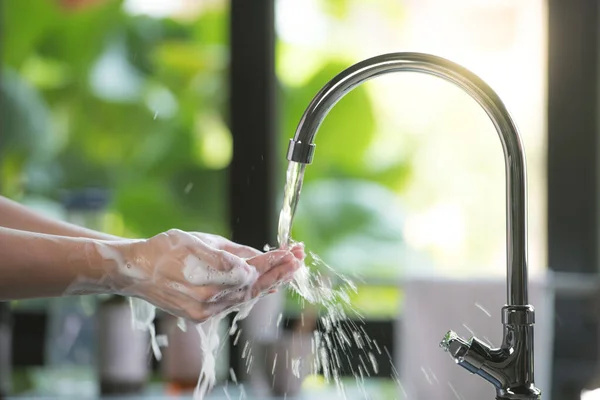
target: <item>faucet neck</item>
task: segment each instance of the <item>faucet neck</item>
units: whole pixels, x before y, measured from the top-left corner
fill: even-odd
[[[314,98],[303,115],[288,149],[288,160],[308,164],[312,161],[315,136],[323,120],[334,105],[346,94],[362,83],[374,77],[394,72],[410,71],[423,73],[436,76],[455,84],[471,96],[485,111],[496,128],[503,148],[506,172],[506,191],[507,289],[507,305],[528,305],[527,237],[526,192],[526,171],[524,150],[518,130],[505,106],[498,96],[486,83],[473,73],[457,64],[440,57],[419,53],[390,53],[371,58],[355,64],[339,74],[324,86]]]

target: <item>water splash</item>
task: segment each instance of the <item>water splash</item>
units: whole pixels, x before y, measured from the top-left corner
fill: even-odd
[[[487,310],[480,304],[476,302],[475,305],[478,308],[483,312],[489,317],[491,317],[492,316],[490,312]]]
[[[364,319],[351,303],[350,294],[359,291],[351,280],[332,269],[317,255],[309,251],[304,263],[294,275],[289,287],[297,296],[302,308],[306,309],[306,301],[314,308],[319,306],[323,311],[323,315],[318,319],[321,329],[315,330],[312,344],[313,362],[311,373],[315,374],[321,372],[326,382],[334,382],[340,395],[344,398],[346,393],[341,374],[344,364],[348,366],[355,377],[357,383],[365,394],[364,385],[365,375],[378,374],[380,368],[372,351],[382,352],[376,342],[370,339],[362,326]],[[280,214],[278,234],[278,240],[280,248],[288,248],[295,243],[291,237],[291,230],[303,182],[305,164],[290,162],[288,167],[283,206]],[[355,371],[349,356],[353,347],[358,351],[359,365]],[[292,367],[295,376],[300,360],[293,360]],[[301,315],[302,326],[305,330],[305,315],[304,311]],[[348,313],[353,314],[350,319]]]
[[[361,325],[365,322],[361,314],[351,305],[350,293],[357,293],[357,287],[351,280],[333,270],[314,253],[308,252],[308,257],[295,274],[289,286],[297,296],[302,308],[306,309],[307,303],[313,308],[321,308],[324,312],[317,320],[322,329],[316,330],[314,326],[306,324],[305,311],[301,315],[301,331],[313,330],[313,338],[311,342],[312,357],[311,374],[322,373],[327,382],[333,381],[341,397],[346,398],[346,390],[340,374],[344,364],[350,368],[361,391],[368,397],[364,386],[365,375],[378,374],[379,368],[373,351],[383,354],[376,341],[370,339]],[[241,331],[237,325],[238,321],[246,318],[258,299],[253,300],[214,316],[202,324],[197,325],[197,331],[201,338],[203,358],[202,368],[194,395],[194,400],[202,400],[215,384],[215,364],[217,354],[227,342],[219,338],[217,330],[222,319],[229,314],[237,311],[228,334],[235,337],[233,343],[237,346]],[[280,215],[278,230],[278,240],[279,248],[290,248],[294,243],[291,236],[291,229],[302,186],[305,168],[303,164],[290,162],[287,173],[284,201]],[[154,312],[146,306],[144,315],[139,315],[139,311],[142,307],[138,305],[138,314],[144,321],[137,321],[139,326],[143,325],[152,333]],[[254,359],[251,343],[246,340],[241,356],[245,360],[247,372],[251,369]],[[302,367],[307,360],[295,357],[291,362],[292,374],[300,379]],[[359,364],[355,370],[349,355],[354,347],[359,353]],[[394,379],[403,392],[404,391],[388,350],[384,347],[395,375]],[[240,387],[242,399],[247,397],[242,383],[238,384],[236,374],[230,369],[231,380]],[[272,368],[274,374],[278,358],[274,358]],[[282,320],[282,315],[278,315],[276,323],[278,327]],[[160,357],[158,346],[154,347],[155,354]],[[265,251],[270,251],[270,247],[266,244]]]

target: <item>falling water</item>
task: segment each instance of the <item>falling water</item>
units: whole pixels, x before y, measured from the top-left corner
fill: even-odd
[[[286,174],[286,183],[284,191],[284,198],[279,220],[278,233],[278,242],[280,246],[287,247],[290,245],[291,233],[291,229],[302,187],[306,164],[294,162],[290,162]]]
[[[315,254],[309,251],[307,259],[296,273],[290,285],[293,291],[299,295],[301,302],[306,301],[314,305],[322,306],[325,314],[318,319],[323,329],[315,331],[312,343],[313,362],[311,373],[315,374],[321,372],[327,382],[333,381],[341,395],[345,398],[346,393],[340,374],[343,364],[348,365],[355,377],[357,383],[364,393],[364,375],[378,374],[379,369],[374,353],[382,354],[377,343],[369,338],[363,328],[348,318],[347,312],[351,311],[361,324],[363,320],[358,311],[352,308],[350,302],[350,292],[357,292],[357,288],[351,280],[336,272],[326,264]],[[283,248],[290,247],[294,242],[291,237],[291,230],[302,187],[305,168],[304,164],[290,162],[287,170],[283,204],[281,209],[278,230],[278,245]],[[354,367],[348,355],[353,346],[363,353],[359,356],[360,364]]]

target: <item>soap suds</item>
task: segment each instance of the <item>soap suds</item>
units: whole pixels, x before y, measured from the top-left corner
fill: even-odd
[[[197,236],[178,230],[171,230],[149,239],[115,243],[96,240],[85,248],[90,267],[102,271],[101,278],[80,277],[65,291],[70,294],[87,291],[109,292],[129,297],[133,329],[147,331],[151,340],[151,349],[157,361],[162,359],[161,347],[167,345],[166,337],[157,335],[154,323],[157,307],[177,316],[206,321],[196,325],[196,330],[201,339],[202,367],[194,394],[196,400],[202,400],[215,384],[215,358],[221,346],[218,329],[222,320],[230,313],[237,312],[229,333],[239,339],[238,321],[247,317],[260,296],[253,298],[252,290],[259,277],[258,270],[247,263],[245,259],[211,246]],[[266,254],[271,265],[276,264],[277,258],[284,257],[279,254]],[[177,326],[185,330],[185,320],[179,317]],[[91,265],[92,260],[97,260],[98,256],[102,259],[102,263]],[[257,255],[249,251],[249,257]],[[216,241],[209,236],[207,240]]]
[[[260,300],[260,297],[247,300],[243,303],[222,312],[214,315],[204,322],[196,325],[196,329],[200,337],[200,348],[203,358],[200,376],[197,383],[194,393],[194,400],[203,400],[214,386],[216,381],[215,370],[216,372],[216,357],[220,349],[219,344],[221,343],[218,333],[218,329],[221,322],[228,315],[233,312],[237,312],[229,330],[229,335],[236,334],[236,343],[241,331],[238,327],[238,322],[246,318],[250,313],[255,304]],[[153,324],[146,319],[136,326],[151,331]],[[152,305],[136,302],[132,302],[132,307],[153,307]],[[249,353],[245,355],[249,358],[248,368],[252,365],[252,357]],[[148,314],[134,312],[134,315],[148,316]],[[245,343],[244,352],[249,349],[249,342]]]
[[[238,321],[247,317],[258,298],[251,298],[250,289],[258,279],[259,275],[257,270],[244,264],[240,265],[236,260],[228,260],[229,254],[222,251],[219,255],[223,258],[224,262],[235,267],[225,271],[215,269],[208,263],[190,254],[184,260],[182,272],[184,280],[195,287],[216,286],[227,287],[204,301],[204,307],[208,312],[215,310],[214,314],[204,322],[196,325],[196,329],[200,337],[200,350],[203,358],[201,372],[194,393],[194,399],[199,400],[203,399],[214,386],[216,381],[215,372],[216,357],[218,353],[220,341],[218,333],[218,329],[221,322],[229,313],[237,311],[229,333],[232,335],[239,331],[237,325]],[[152,339],[152,348],[157,359],[161,359],[161,354],[155,333],[154,320],[156,314],[154,305],[140,299],[132,298],[130,303],[132,308],[135,328],[148,331]],[[192,289],[176,282],[168,282],[169,286],[179,292],[192,296]],[[117,259],[110,251],[105,251],[102,257],[110,257],[122,266],[123,259]],[[220,299],[236,305],[223,310],[223,306],[216,301]],[[178,326],[181,330],[185,329],[185,320],[179,317]],[[131,274],[127,275],[139,279],[144,279],[144,275],[135,275]],[[135,265],[126,270],[135,269]],[[176,245],[180,243],[171,241]]]
[[[162,353],[160,349],[161,346],[157,337],[154,321],[156,314],[156,308],[151,304],[138,298],[130,297],[129,299],[132,312],[132,327],[137,330],[148,331],[151,341],[151,347],[156,359],[160,361],[162,358]],[[162,345],[167,345],[166,340]]]
[[[113,261],[119,272],[123,277],[127,277],[133,280],[143,280],[148,279],[148,274],[140,268],[133,266],[130,262],[126,262],[121,252],[109,244],[99,243],[94,244],[95,249],[104,260]]]
[[[217,270],[204,261],[193,255],[189,255],[185,258],[183,273],[186,280],[191,284],[195,286],[217,285],[246,286],[252,285],[258,278],[258,273],[255,269],[245,268],[233,268],[228,271]],[[222,257],[228,257],[226,254]]]

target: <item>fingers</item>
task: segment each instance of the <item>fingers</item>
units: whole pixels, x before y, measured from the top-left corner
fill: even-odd
[[[190,319],[196,323],[200,323],[214,316],[232,309],[233,308],[250,300],[251,298],[250,290],[247,288],[237,288],[237,289],[221,292],[224,294],[218,301],[212,302],[202,302],[191,299],[188,299],[192,301],[187,301],[183,311],[186,315],[183,317]]]
[[[242,245],[221,237],[220,249],[235,255],[239,257],[247,259],[263,254],[263,252],[249,246]]]
[[[210,246],[214,247],[216,249],[223,250],[242,258],[250,258],[264,253],[254,248],[236,243],[221,236],[212,234],[196,232],[192,234],[197,237],[203,241]]]
[[[214,315],[219,314],[259,296],[266,295],[275,291],[279,284],[290,280],[301,265],[305,257],[304,245],[295,244],[286,249],[273,250],[266,253],[235,243],[217,235],[197,233],[189,234],[174,230],[167,233],[169,247],[162,249],[163,253],[174,252],[175,256],[166,257],[160,269],[172,284],[166,284],[165,293],[151,293],[152,302],[171,313],[200,323]],[[171,267],[173,257],[183,264],[183,268],[176,271]]]
[[[226,239],[219,236],[206,234],[194,233],[190,233],[175,229],[172,229],[166,232],[166,236],[170,244],[172,250],[180,248],[184,248],[198,258],[202,262],[215,269],[223,271],[227,271],[235,267],[240,267],[246,263],[238,257],[228,257],[227,254],[233,255],[222,250],[220,242]]]
[[[224,244],[222,249],[239,257],[248,259],[264,253],[258,250],[251,247],[235,243],[227,240]]]
[[[281,257],[281,255],[271,258],[275,265],[267,269],[265,273],[258,277],[257,281],[250,285],[236,287],[230,286],[229,287],[217,286],[199,288],[198,291],[204,302],[216,305],[220,303],[229,307],[233,305],[242,303],[267,292],[272,293],[277,285],[290,280],[293,276],[294,272],[300,267],[301,261],[288,252]],[[268,258],[263,256],[257,261],[265,261],[264,264],[268,264]]]
[[[252,297],[257,297],[261,292],[272,290],[278,283],[289,280],[300,266],[305,257],[304,248],[303,244],[295,244],[289,251],[281,250],[275,250],[253,258],[247,261],[250,265],[254,265],[259,271],[260,275],[257,281],[252,288]],[[269,264],[268,254],[272,256],[271,260],[271,264]],[[282,258],[282,251],[285,255]],[[280,261],[272,262],[277,259]]]
[[[204,286],[182,285],[178,285],[176,290],[188,297],[195,302],[204,303],[216,303],[229,296],[229,294],[238,291],[245,286],[233,285],[208,285]]]
[[[271,269],[259,277],[257,281],[252,288],[252,298],[257,296],[261,293],[273,289],[275,285],[291,278],[296,270],[300,267],[301,263],[297,258],[291,257],[289,261],[281,263],[277,266]]]
[[[232,286],[236,287],[252,285],[258,279],[259,273],[242,259],[231,254],[221,250],[217,250],[213,255],[213,263],[206,263],[197,256],[193,254],[189,254],[184,261],[184,265],[183,274],[186,281],[195,286],[208,286],[212,285],[221,286]]]
[[[275,250],[259,255],[247,260],[247,263],[252,266],[258,271],[259,275],[262,275],[273,268],[281,264],[289,263],[295,258],[293,254],[288,251],[284,250]]]
[[[296,244],[290,248],[290,252],[299,260],[302,261],[304,260],[306,255],[305,256],[304,246],[302,243],[298,243]]]

